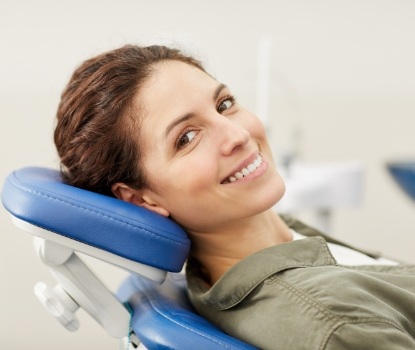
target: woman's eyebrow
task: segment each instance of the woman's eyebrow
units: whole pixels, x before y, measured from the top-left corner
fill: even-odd
[[[168,134],[178,125],[194,117],[195,116],[193,113],[189,113],[179,118],[174,120],[173,122],[168,125],[166,129],[165,136],[167,139]]]
[[[165,136],[167,139],[168,134],[178,125],[196,116],[192,113],[188,113],[183,116],[178,118],[174,120],[168,125],[166,129]],[[216,100],[220,94],[223,89],[227,88],[228,87],[224,84],[222,83],[218,85],[213,94],[213,101],[217,101]]]
[[[215,90],[213,97],[213,100],[216,101],[216,100],[223,89],[227,88],[227,86],[225,84],[221,83]]]

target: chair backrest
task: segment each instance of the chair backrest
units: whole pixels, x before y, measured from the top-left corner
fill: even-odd
[[[257,348],[223,333],[214,325],[195,313],[187,298],[185,275],[181,274],[173,274],[169,273],[164,283],[160,285],[137,275],[131,275],[121,286],[118,295],[121,300],[127,301],[132,308],[133,314],[131,325],[134,332],[147,349],[168,350],[226,350],[253,350]]]
[[[38,297],[47,308],[60,302],[59,307],[49,311],[68,329],[77,329],[76,321],[72,316],[78,306],[83,308],[102,325],[111,336],[122,337],[128,333],[129,315],[120,299],[131,306],[133,314],[131,322],[133,332],[142,339],[148,349],[194,349],[196,343],[198,349],[255,349],[250,346],[224,334],[213,325],[194,313],[186,298],[185,281],[172,281],[170,277],[167,282],[160,286],[165,279],[167,272],[180,272],[190,250],[190,242],[184,231],[173,221],[144,209],[125,202],[70,186],[64,183],[58,171],[44,168],[30,167],[15,171],[8,176],[2,189],[2,201],[16,225],[40,238],[38,253],[44,263],[48,264],[59,284],[53,291],[38,286]],[[117,298],[111,294],[73,252],[82,252],[134,272],[133,276],[124,283]],[[64,310],[58,315],[57,309]],[[136,273],[146,277],[137,277]]]

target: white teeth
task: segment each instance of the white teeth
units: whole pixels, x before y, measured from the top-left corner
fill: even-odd
[[[246,167],[237,172],[232,176],[229,177],[228,181],[227,181],[224,183],[234,182],[240,179],[241,179],[245,176],[249,175],[249,174],[254,172],[262,163],[262,158],[259,154],[258,157],[250,164]]]
[[[242,171],[241,171],[244,176],[247,176],[250,172],[245,168],[243,168]]]

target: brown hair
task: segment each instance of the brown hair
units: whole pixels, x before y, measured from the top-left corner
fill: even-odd
[[[76,69],[62,94],[57,113],[57,124],[54,134],[54,139],[61,161],[61,168],[65,181],[72,185],[111,196],[111,185],[117,182],[122,182],[140,190],[146,186],[145,176],[140,165],[140,154],[136,135],[132,136],[133,131],[137,136],[139,121],[138,109],[133,108],[133,99],[153,72],[156,64],[168,60],[182,61],[204,71],[200,62],[193,58],[185,55],[178,50],[162,46],[141,47],[133,45],[127,45],[85,61]]]

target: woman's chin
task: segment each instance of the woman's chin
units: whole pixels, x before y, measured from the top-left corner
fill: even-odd
[[[283,181],[282,181],[267,191],[264,191],[264,193],[259,194],[261,199],[261,204],[258,209],[258,212],[265,211],[274,207],[283,197],[285,193],[285,185]]]

